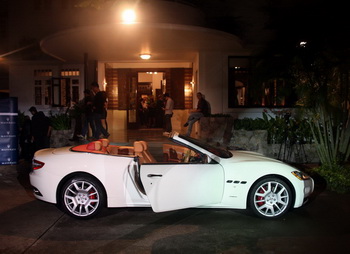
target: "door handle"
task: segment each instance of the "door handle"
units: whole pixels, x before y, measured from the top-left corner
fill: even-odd
[[[148,174],[147,177],[162,177],[162,175],[160,174]]]

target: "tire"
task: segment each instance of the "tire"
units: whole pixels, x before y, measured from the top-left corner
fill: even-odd
[[[286,182],[278,178],[270,177],[261,180],[254,184],[250,192],[249,197],[249,207],[257,216],[270,219],[280,217],[287,213],[290,208],[292,204],[292,193],[290,188]]]
[[[88,176],[76,176],[69,179],[63,186],[60,193],[60,205],[66,213],[73,217],[81,219],[88,219],[94,216],[99,213],[101,209],[105,206],[105,200],[106,196],[104,191],[99,182],[93,178]]]

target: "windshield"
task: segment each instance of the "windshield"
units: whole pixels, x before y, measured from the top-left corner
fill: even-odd
[[[232,153],[230,151],[222,149],[222,148],[215,147],[203,141],[186,136],[180,134],[179,137],[192,143],[202,148],[219,157],[224,158],[228,158],[232,157]]]

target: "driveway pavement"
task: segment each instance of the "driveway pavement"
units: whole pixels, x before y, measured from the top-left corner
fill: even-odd
[[[350,195],[340,195],[325,190],[321,179],[316,179],[316,192],[308,204],[301,208],[294,210],[281,219],[273,220],[266,220],[257,218],[245,211],[225,209],[190,209],[156,214],[149,208],[128,208],[106,209],[94,219],[88,220],[80,220],[74,219],[64,214],[54,205],[36,200],[32,195],[28,178],[30,163],[21,160],[17,166],[0,166],[0,189],[2,198],[0,204],[0,253],[108,253],[192,253],[232,253],[252,254],[261,253],[265,254],[282,253],[346,253],[350,248]]]

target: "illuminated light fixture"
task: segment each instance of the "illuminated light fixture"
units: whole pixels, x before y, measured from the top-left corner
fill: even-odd
[[[300,47],[305,48],[307,46],[307,42],[305,41],[301,41],[299,44]]]
[[[147,60],[151,58],[151,54],[140,54],[140,58],[144,60]]]
[[[131,9],[129,9],[124,11],[123,11],[122,15],[122,19],[123,23],[128,24],[130,24],[135,23],[136,17],[135,11]]]

